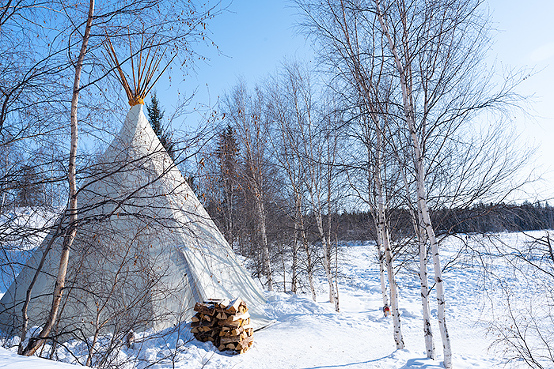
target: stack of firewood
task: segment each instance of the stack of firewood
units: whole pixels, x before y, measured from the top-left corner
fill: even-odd
[[[219,328],[216,321],[215,314],[215,304],[211,303],[196,303],[194,309],[197,313],[193,316],[191,326],[191,332],[194,334],[195,338],[202,342],[212,342],[216,345],[216,340],[219,340],[218,332]]]
[[[239,298],[233,301],[223,300],[212,300],[202,303],[196,303],[194,310],[198,313],[192,319],[192,332],[197,340],[204,342],[211,341],[220,351],[227,350],[231,350],[241,354],[245,352],[253,345],[253,329],[250,324],[250,316],[245,303]]]

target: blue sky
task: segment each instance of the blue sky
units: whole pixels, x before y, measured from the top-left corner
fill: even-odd
[[[249,85],[253,85],[277,70],[280,64],[287,58],[296,58],[304,60],[313,60],[313,53],[309,44],[304,37],[297,32],[295,24],[297,11],[289,1],[263,1],[235,0],[219,15],[210,21],[208,27],[213,41],[218,45],[217,49],[213,47],[200,48],[198,52],[205,56],[208,60],[195,62],[195,71],[186,76],[184,81],[177,84],[173,78],[173,85],[166,91],[173,94],[176,89],[186,95],[197,89],[195,103],[212,105],[228,90],[236,84],[240,78],[244,79]],[[157,85],[158,95],[162,95],[164,91],[161,83]]]
[[[554,23],[552,19],[554,12],[554,2],[547,0],[529,0],[525,2],[513,0],[487,0],[497,32],[493,36],[494,44],[490,54],[491,58],[495,58],[498,64],[507,68],[524,69],[532,70],[531,75],[521,83],[518,90],[521,94],[531,96],[529,103],[529,113],[533,116],[526,116],[519,114],[514,121],[523,141],[538,148],[535,160],[539,172],[543,173],[544,181],[534,187],[542,192],[541,198],[554,198],[554,93],[551,85],[554,81]]]
[[[197,87],[196,104],[213,104],[242,77],[250,86],[276,71],[285,58],[313,60],[310,42],[298,33],[295,25],[298,20],[297,11],[289,1],[252,0],[234,0],[228,9],[211,21],[209,25],[213,40],[219,47],[219,54],[214,47],[201,52],[210,60],[196,63],[196,72],[189,74],[184,81],[174,85],[168,90],[158,85],[158,95],[174,94],[177,89],[187,95]],[[489,54],[491,64],[495,63],[499,70],[529,70],[534,72],[517,88],[520,94],[534,96],[529,102],[531,116],[522,114],[514,115],[514,123],[521,136],[520,141],[538,147],[535,163],[546,180],[533,186],[533,190],[541,190],[540,199],[554,197],[554,93],[551,85],[554,81],[554,23],[551,18],[554,13],[554,2],[543,0],[529,0],[524,3],[516,0],[485,0],[484,5],[488,7],[496,31],[492,34],[493,44]],[[196,119],[193,114],[186,120],[190,123]],[[185,127],[173,127],[181,130]]]

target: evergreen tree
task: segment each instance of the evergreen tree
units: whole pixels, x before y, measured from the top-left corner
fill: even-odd
[[[147,107],[148,119],[154,131],[159,139],[161,143],[172,159],[175,159],[175,155],[176,149],[175,144],[172,140],[171,136],[171,132],[167,130],[167,127],[164,128],[162,122],[164,114],[159,105],[159,99],[158,101],[155,91],[152,94],[152,101]]]
[[[20,176],[17,185],[16,190],[17,204],[22,207],[37,206],[41,206],[45,204],[44,197],[44,184],[40,176],[36,172],[36,168],[29,165],[23,165],[21,169]]]
[[[229,123],[218,136],[218,145],[216,151],[222,187],[223,187],[222,211],[223,219],[223,231],[228,242],[232,245],[234,238],[234,230],[235,226],[234,221],[236,210],[235,201],[236,203],[236,196],[238,160],[238,145],[236,139],[236,133],[233,127]]]

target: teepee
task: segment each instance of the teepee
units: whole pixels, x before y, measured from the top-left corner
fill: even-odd
[[[192,317],[195,303],[210,299],[231,299],[239,297],[247,303],[254,327],[261,327],[268,322],[263,310],[265,299],[260,288],[240,262],[163,147],[143,113],[143,100],[147,90],[144,86],[131,91],[112,49],[112,56],[130,101],[131,108],[119,133],[91,170],[91,174],[81,187],[78,196],[80,222],[71,252],[66,287],[55,335],[73,334],[86,337],[99,332],[123,333],[151,328],[158,330],[173,326]],[[30,283],[34,276],[45,249],[52,244],[33,289],[28,310],[29,326],[39,325],[50,307],[62,240],[54,229],[36,250],[0,301],[0,330],[9,334],[17,334],[22,321],[21,309]],[[154,72],[141,73],[139,68],[138,83],[145,75],[150,78]]]

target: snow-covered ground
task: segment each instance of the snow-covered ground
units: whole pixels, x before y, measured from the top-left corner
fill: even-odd
[[[281,293],[268,293],[267,313],[276,323],[254,333],[254,347],[242,356],[219,352],[209,343],[202,343],[192,339],[188,325],[183,326],[181,332],[136,344],[134,349],[122,348],[118,354],[118,360],[137,358],[139,368],[157,362],[152,368],[302,368],[308,369],[339,368],[441,368],[442,347],[435,319],[433,327],[438,360],[425,359],[422,329],[419,285],[416,275],[407,271],[401,272],[398,277],[402,328],[406,349],[397,351],[393,340],[391,319],[383,317],[378,268],[375,262],[375,247],[369,243],[359,243],[341,247],[340,290],[341,313],[337,313],[329,302],[322,276],[318,280],[318,302],[313,302],[309,295],[297,295]],[[490,311],[500,305],[506,290],[495,285],[495,280],[507,280],[512,288],[518,288],[522,301],[538,292],[514,276],[508,265],[491,261],[488,276],[468,258],[468,250],[445,275],[447,298],[447,322],[452,342],[454,368],[488,368],[503,367],[505,359],[501,350],[488,350],[497,337],[495,331],[489,330],[491,322],[502,318],[501,310]],[[21,369],[37,368],[56,369],[70,366],[37,358],[22,358],[14,353],[15,347],[9,350],[0,349],[0,368]],[[454,257],[462,241],[452,238],[443,245],[444,260]],[[68,362],[86,359],[86,352],[77,345],[69,345],[76,356],[61,353],[59,359]],[[500,238],[513,245],[523,242],[523,234],[505,234]],[[469,244],[480,245],[490,241],[482,236],[467,239]],[[504,367],[510,368],[526,367],[523,362],[515,361]],[[436,304],[432,301],[432,314],[436,319]]]

